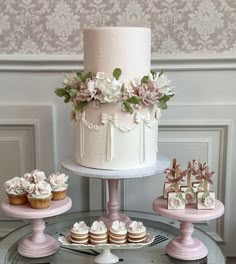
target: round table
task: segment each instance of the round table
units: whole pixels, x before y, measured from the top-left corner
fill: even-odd
[[[165,247],[171,240],[179,235],[179,222],[174,220],[169,220],[156,214],[130,211],[125,211],[126,214],[134,220],[142,221],[147,228],[148,232],[152,233],[155,237],[154,241],[151,245],[138,249],[114,250],[116,255],[120,258],[120,263],[127,264],[135,263],[136,264],[158,264],[162,263],[168,264],[172,263],[179,264],[202,264],[207,263],[222,264],[226,263],[225,257],[220,248],[214,240],[204,232],[195,227],[194,232],[194,237],[202,240],[209,250],[208,256],[200,260],[194,261],[184,261],[172,258],[165,253]],[[41,263],[60,264],[65,263],[76,264],[81,263],[86,264],[90,264],[94,263],[94,259],[98,250],[93,251],[89,250],[71,250],[70,248],[62,247],[53,255],[46,257],[35,259],[27,258],[22,256],[17,252],[17,248],[21,240],[31,236],[31,228],[29,224],[19,228],[0,240],[0,257],[3,264],[24,264]],[[81,220],[85,221],[89,226],[104,212],[98,211],[71,213],[53,217],[46,219],[46,229],[45,231],[56,239],[62,235],[66,235],[74,223]]]

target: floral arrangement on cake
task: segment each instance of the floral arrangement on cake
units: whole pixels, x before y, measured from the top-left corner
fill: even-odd
[[[152,70],[149,75],[144,76],[140,79],[136,78],[127,83],[122,82],[120,79],[122,72],[120,68],[116,68],[113,72],[113,76],[108,76],[103,72],[99,72],[95,73],[91,72],[86,73],[82,72],[77,72],[67,75],[63,83],[63,87],[57,88],[55,91],[56,95],[60,97],[64,97],[64,102],[67,103],[72,102],[75,111],[83,111],[84,108],[89,102],[93,102],[97,108],[102,104],[109,103],[120,103],[123,110],[128,113],[133,114],[133,107],[139,108],[143,106],[148,106],[156,104],[161,109],[167,109],[167,101],[174,96],[174,92],[171,89],[170,82],[167,77],[163,72],[158,73],[158,72]]]

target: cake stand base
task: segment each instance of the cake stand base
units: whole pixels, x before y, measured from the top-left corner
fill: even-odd
[[[195,238],[192,239],[191,243],[187,244],[183,244],[183,242],[179,236],[178,238],[171,240],[167,245],[165,249],[166,249],[166,252],[168,255],[177,259],[186,260],[196,260],[201,259],[207,256],[208,252],[208,251],[205,245],[199,240]]]
[[[115,255],[112,253],[111,253],[110,249],[105,249],[103,250],[102,250],[101,254],[100,254],[94,258],[94,261],[95,263],[104,264],[116,263],[119,262],[119,258]]]
[[[36,258],[45,257],[53,254],[57,252],[58,251],[60,246],[59,245],[57,241],[52,237],[46,234],[44,235],[44,239],[38,242],[34,241],[33,243],[32,241],[32,237],[30,237],[22,241],[18,247],[18,250],[19,254],[25,257]]]
[[[99,219],[99,221],[103,221],[107,228],[110,228],[112,224],[112,222],[117,220],[120,221],[124,222],[126,225],[127,227],[131,222],[132,220],[126,215],[118,213],[117,214],[115,219],[111,218],[111,216],[109,214],[100,216]]]

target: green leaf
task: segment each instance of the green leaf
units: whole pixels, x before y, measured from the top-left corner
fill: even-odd
[[[163,110],[167,109],[167,105],[165,101],[159,100],[158,105],[159,108]]]
[[[82,111],[87,104],[89,102],[85,101],[81,101],[83,102],[79,102],[75,107],[75,110],[79,112]]]
[[[147,76],[143,76],[142,81],[141,79],[141,83],[148,83],[149,79],[149,77]]]
[[[131,97],[124,102],[126,102],[130,104],[139,104],[143,101],[142,100],[140,97],[136,96],[133,96]]]
[[[69,90],[68,91],[68,92],[70,96],[71,97],[75,97],[78,91],[79,90],[73,88]]]
[[[85,82],[86,80],[84,72],[77,72],[76,75],[78,79],[82,82]]]
[[[70,101],[70,97],[71,98],[69,94],[66,94],[64,98],[64,102],[67,103],[71,102]]]
[[[91,70],[90,72],[86,73],[85,78],[85,80],[90,79],[94,78],[93,77],[93,74]]]
[[[152,70],[150,71],[153,77],[154,80],[155,78],[157,74],[158,73],[154,70]]]
[[[161,70],[158,77],[159,77],[165,73],[163,72],[165,71]]]
[[[124,84],[122,84],[121,91],[122,95],[124,92]]]
[[[130,105],[130,104],[125,101],[124,103],[123,101],[123,105],[122,105],[124,110],[128,113],[132,114],[133,113],[133,109]]]
[[[122,72],[120,68],[115,68],[113,72],[113,76],[117,81],[120,77]]]
[[[66,91],[64,88],[58,88],[55,90],[55,94],[60,97],[61,97],[65,96],[67,92]]]

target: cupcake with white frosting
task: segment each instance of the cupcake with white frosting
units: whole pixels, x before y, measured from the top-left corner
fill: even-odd
[[[90,228],[86,225],[84,221],[79,221],[81,222],[76,222],[71,229],[70,234],[70,238],[71,242],[79,244],[88,244],[89,238],[89,232]]]
[[[113,222],[111,227],[109,231],[109,243],[114,244],[122,244],[126,243],[127,239],[127,230],[126,226],[124,222],[119,222],[118,220]]]
[[[28,172],[24,174],[23,178],[28,181],[32,183],[37,183],[41,181],[45,181],[46,180],[46,176],[44,172],[37,169],[33,170],[32,172],[28,173]]]
[[[128,229],[128,242],[133,243],[141,243],[145,241],[146,239],[146,228],[143,224],[142,222],[133,221],[129,226]]]
[[[15,177],[5,182],[4,185],[5,190],[8,197],[9,203],[12,205],[22,205],[28,202],[27,197],[26,187],[28,182],[24,179],[19,177]]]
[[[37,209],[44,209],[49,207],[50,205],[51,200],[52,196],[52,190],[50,184],[42,180],[36,183],[31,183],[31,185],[28,191],[28,196],[27,194],[28,200],[32,208]]]
[[[55,201],[62,200],[66,197],[66,195],[68,186],[67,182],[68,178],[68,175],[57,173],[53,173],[48,177],[48,181],[51,186],[52,190],[52,196],[53,194],[52,200],[57,200]]]
[[[90,243],[95,245],[98,244],[106,244],[108,241],[108,235],[107,231],[108,231],[103,221],[94,221],[90,229],[89,236],[90,234]]]

